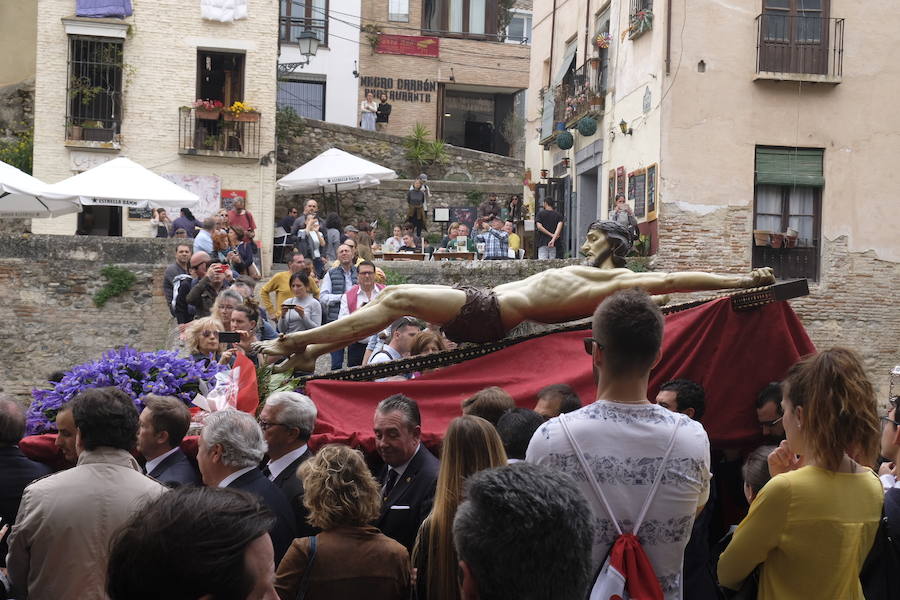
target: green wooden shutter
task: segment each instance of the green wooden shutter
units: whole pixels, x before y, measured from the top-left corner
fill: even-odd
[[[756,180],[758,184],[797,185],[820,187],[824,186],[823,165],[823,150],[819,149],[785,148],[756,148]]]

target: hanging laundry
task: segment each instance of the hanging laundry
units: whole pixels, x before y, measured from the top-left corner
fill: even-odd
[[[76,0],[76,16],[81,17],[103,18],[106,17],[123,18],[129,16],[133,13],[131,0]]]
[[[230,22],[247,18],[247,0],[201,0],[201,18],[208,20],[212,20],[222,22]]]

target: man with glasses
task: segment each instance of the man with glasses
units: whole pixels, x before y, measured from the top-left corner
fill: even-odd
[[[188,265],[188,274],[177,276],[173,282],[173,311],[179,325],[187,324],[195,318],[195,307],[188,302],[187,298],[190,291],[202,278],[206,276],[208,267],[212,263],[208,253],[201,251],[191,255]]]
[[[532,437],[525,460],[572,476],[590,506],[594,523],[610,523],[614,520],[621,524],[623,533],[639,533],[629,528],[642,519],[640,540],[666,599],[692,598],[682,593],[684,551],[690,536],[693,520],[706,504],[710,490],[710,453],[708,436],[699,422],[650,402],[647,396],[650,371],[661,358],[664,318],[648,293],[637,288],[612,293],[594,312],[591,337],[587,341],[597,384],[596,401],[578,410],[549,420]],[[589,572],[596,573],[617,535],[616,528],[608,525],[599,529],[593,539],[592,566]],[[587,477],[582,464],[590,471]]]
[[[373,300],[386,286],[375,282],[375,265],[369,261],[362,261],[357,268],[358,284],[351,287],[341,297],[338,319],[346,318]],[[367,336],[359,340],[352,342],[347,348],[347,362],[349,367],[361,365],[369,338]]]
[[[756,405],[758,420],[764,439],[764,444],[777,446],[782,441],[786,439],[784,428],[782,423],[783,415],[783,409],[781,404],[782,396],[781,386],[779,382],[771,382],[764,387],[757,396]]]
[[[300,465],[313,456],[307,445],[315,426],[317,410],[310,397],[294,392],[277,392],[267,398],[258,420],[264,438],[268,446],[267,457],[261,465],[263,474],[285,494],[294,513],[297,538],[315,535],[318,531],[307,523],[308,512],[303,505],[303,487],[296,474]]]
[[[288,212],[286,216],[284,217],[278,222],[278,226],[282,228],[287,235],[291,232],[293,224],[297,220],[299,213],[297,207],[291,207]]]

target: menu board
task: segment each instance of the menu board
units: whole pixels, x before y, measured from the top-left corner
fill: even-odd
[[[628,177],[628,197],[633,203],[634,216],[639,220],[643,219],[646,215],[646,172],[643,170],[630,173]]]

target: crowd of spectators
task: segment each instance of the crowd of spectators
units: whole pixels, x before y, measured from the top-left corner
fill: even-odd
[[[874,390],[856,353],[837,347],[798,361],[782,379],[761,389],[754,407],[763,444],[725,460],[712,453],[703,423],[707,402],[703,386],[684,377],[667,381],[648,399],[649,372],[660,356],[663,316],[646,292],[627,290],[612,295],[598,306],[586,344],[595,376],[597,394],[586,402],[566,383],[547,384],[532,398],[515,399],[502,387],[487,387],[463,399],[436,447],[423,443],[421,401],[399,393],[383,398],[373,413],[374,452],[367,455],[347,445],[314,443],[318,409],[307,395],[281,391],[264,398],[256,416],[233,409],[207,414],[195,446],[186,443],[192,415],[180,399],[149,394],[141,398],[141,412],[123,391],[111,387],[86,390],[58,411],[56,446],[71,467],[58,472],[26,458],[17,447],[26,423],[20,406],[0,396],[0,550],[6,564],[1,586],[10,598],[160,598],[267,599],[324,598],[427,599],[585,598],[619,534],[635,533],[653,570],[642,582],[667,600],[717,600],[725,587],[764,600],[818,597],[862,600],[871,576],[866,568],[884,511],[889,532],[900,530],[900,432],[896,397],[879,421]],[[384,288],[374,263],[356,256],[362,231],[339,242],[334,261],[319,278],[313,261],[301,252],[291,254],[288,273],[262,287],[262,310],[253,299],[255,281],[200,253],[179,245],[172,267],[170,307],[184,328],[185,351],[199,360],[230,364],[239,352],[258,362],[251,345],[254,340],[315,327],[363,308]],[[332,364],[375,364],[445,349],[448,341],[430,325],[405,316],[381,334],[352,343]],[[743,520],[723,523],[727,462],[740,465]],[[872,470],[879,455],[885,460],[879,472]]]

